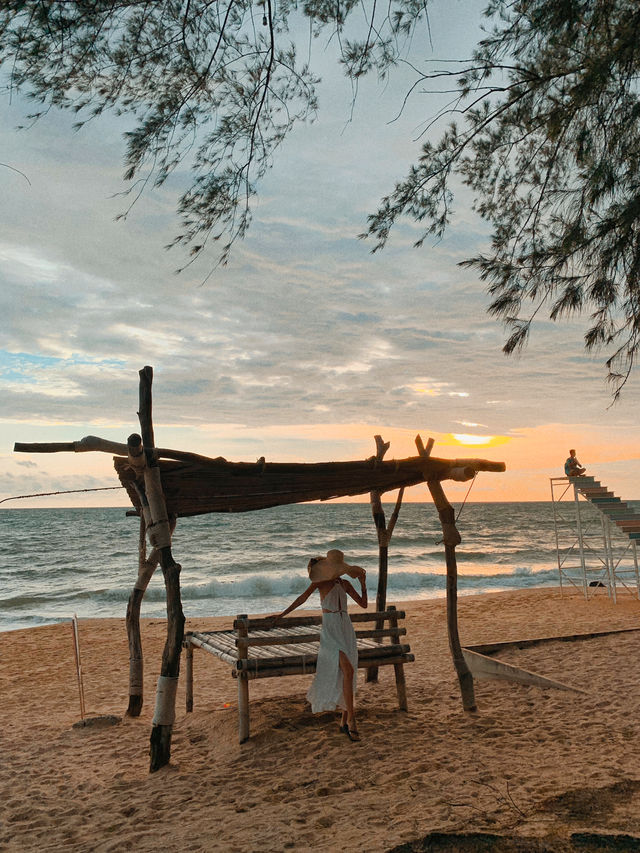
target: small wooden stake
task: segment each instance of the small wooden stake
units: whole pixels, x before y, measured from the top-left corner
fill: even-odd
[[[84,720],[85,716],[85,706],[82,671],[80,652],[77,615],[75,613],[72,620],[72,629],[74,641],[74,648],[79,695],[80,711],[81,719]]]
[[[186,703],[186,712],[193,712],[193,657],[194,647],[192,643],[187,643],[186,648],[186,693],[185,697]]]

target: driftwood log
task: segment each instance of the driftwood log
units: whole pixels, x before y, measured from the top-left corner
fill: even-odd
[[[471,480],[478,471],[500,472],[505,470],[504,463],[474,458],[445,459],[422,455],[397,460],[379,461],[374,457],[358,461],[314,463],[272,463],[261,460],[255,463],[229,462],[221,457],[214,458],[167,449],[155,449],[168,514],[177,518],[213,512],[242,512],[289,504],[367,494],[375,490],[381,494],[432,480]],[[76,442],[50,444],[15,444],[14,449],[21,452],[41,452],[101,450],[112,453],[118,448],[114,461],[115,468],[138,514],[143,512],[139,490],[140,474],[131,463],[128,445],[109,442],[91,436]]]

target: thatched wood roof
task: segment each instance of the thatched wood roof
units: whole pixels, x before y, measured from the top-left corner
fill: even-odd
[[[449,460],[417,456],[399,460],[381,461],[373,457],[366,460],[342,462],[308,463],[229,462],[224,460],[201,457],[196,461],[160,460],[161,478],[168,514],[180,517],[216,512],[243,512],[281,505],[365,494],[371,491],[385,492],[412,485],[431,479],[470,479],[479,470],[504,471],[503,463],[474,459]],[[136,475],[127,458],[114,457],[115,468],[136,510],[140,511],[140,499],[135,486]]]

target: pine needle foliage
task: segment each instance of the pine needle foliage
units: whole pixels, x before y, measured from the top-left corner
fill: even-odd
[[[382,15],[374,4],[370,10],[351,0],[330,3],[325,0],[120,0],[5,0],[0,6],[0,61],[12,87],[28,96],[40,107],[27,118],[34,122],[53,106],[71,110],[78,115],[76,129],[107,110],[132,119],[132,129],[126,132],[125,178],[134,204],[147,186],[160,186],[184,162],[191,182],[178,201],[181,230],[171,245],[181,244],[189,249],[192,261],[214,242],[219,263],[226,264],[233,243],[244,236],[251,221],[251,203],[260,180],[272,164],[274,153],[296,124],[313,119],[317,111],[316,78],[307,60],[300,60],[295,42],[289,35],[290,23],[308,34],[305,46],[323,33],[339,41],[345,72],[354,79],[375,69],[382,77],[401,54],[400,42],[408,38],[425,13],[424,4],[393,0]],[[345,23],[358,10],[356,29],[363,37],[346,38]]]
[[[640,345],[640,4],[635,0],[488,0],[485,32],[469,62],[424,67],[417,32],[429,43],[426,0],[253,0],[5,0],[0,6],[0,62],[12,86],[38,105],[29,118],[34,121],[53,106],[75,111],[78,127],[107,110],[132,118],[126,137],[125,175],[134,204],[147,185],[162,185],[180,165],[190,178],[178,204],[181,227],[172,244],[186,246],[193,260],[214,243],[218,263],[226,263],[234,242],[246,234],[256,190],[281,143],[298,123],[314,119],[318,106],[311,43],[321,35],[339,44],[339,60],[356,93],[359,77],[372,73],[384,80],[395,65],[408,58],[418,74],[412,93],[421,86],[454,92],[449,105],[429,120],[428,136],[415,163],[370,216],[364,237],[374,240],[374,251],[384,246],[395,224],[405,216],[425,225],[417,246],[429,237],[440,238],[451,221],[454,179],[470,187],[476,212],[491,225],[491,249],[463,262],[486,280],[492,299],[489,311],[507,325],[506,353],[524,347],[535,317],[545,313],[552,321],[580,314],[588,319],[584,339],[587,350],[605,350],[614,399],[618,397],[637,359]],[[301,32],[301,21],[307,27],[308,43],[302,51],[291,34]]]
[[[534,318],[542,311],[552,320],[582,314],[589,318],[584,338],[587,351],[606,349],[608,376],[616,400],[637,361],[640,336],[640,4],[634,0],[493,0],[484,12],[491,24],[470,61],[461,69],[424,75],[426,80],[455,78],[457,98],[441,115],[456,114],[437,142],[424,143],[419,159],[370,218],[367,235],[376,239],[376,249],[384,245],[394,223],[404,214],[426,224],[418,246],[430,235],[441,236],[449,223],[452,202],[451,179],[455,174],[472,189],[476,211],[492,226],[491,250],[462,263],[478,271],[493,298],[489,312],[505,321],[509,335],[503,349],[508,354],[524,347]]]

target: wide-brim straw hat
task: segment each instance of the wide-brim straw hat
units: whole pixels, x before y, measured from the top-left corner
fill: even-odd
[[[355,578],[360,571],[360,567],[347,564],[344,559],[344,554],[339,550],[333,549],[328,551],[326,557],[318,559],[310,564],[308,569],[310,578],[312,582],[318,582],[334,580],[342,575],[347,574]]]

